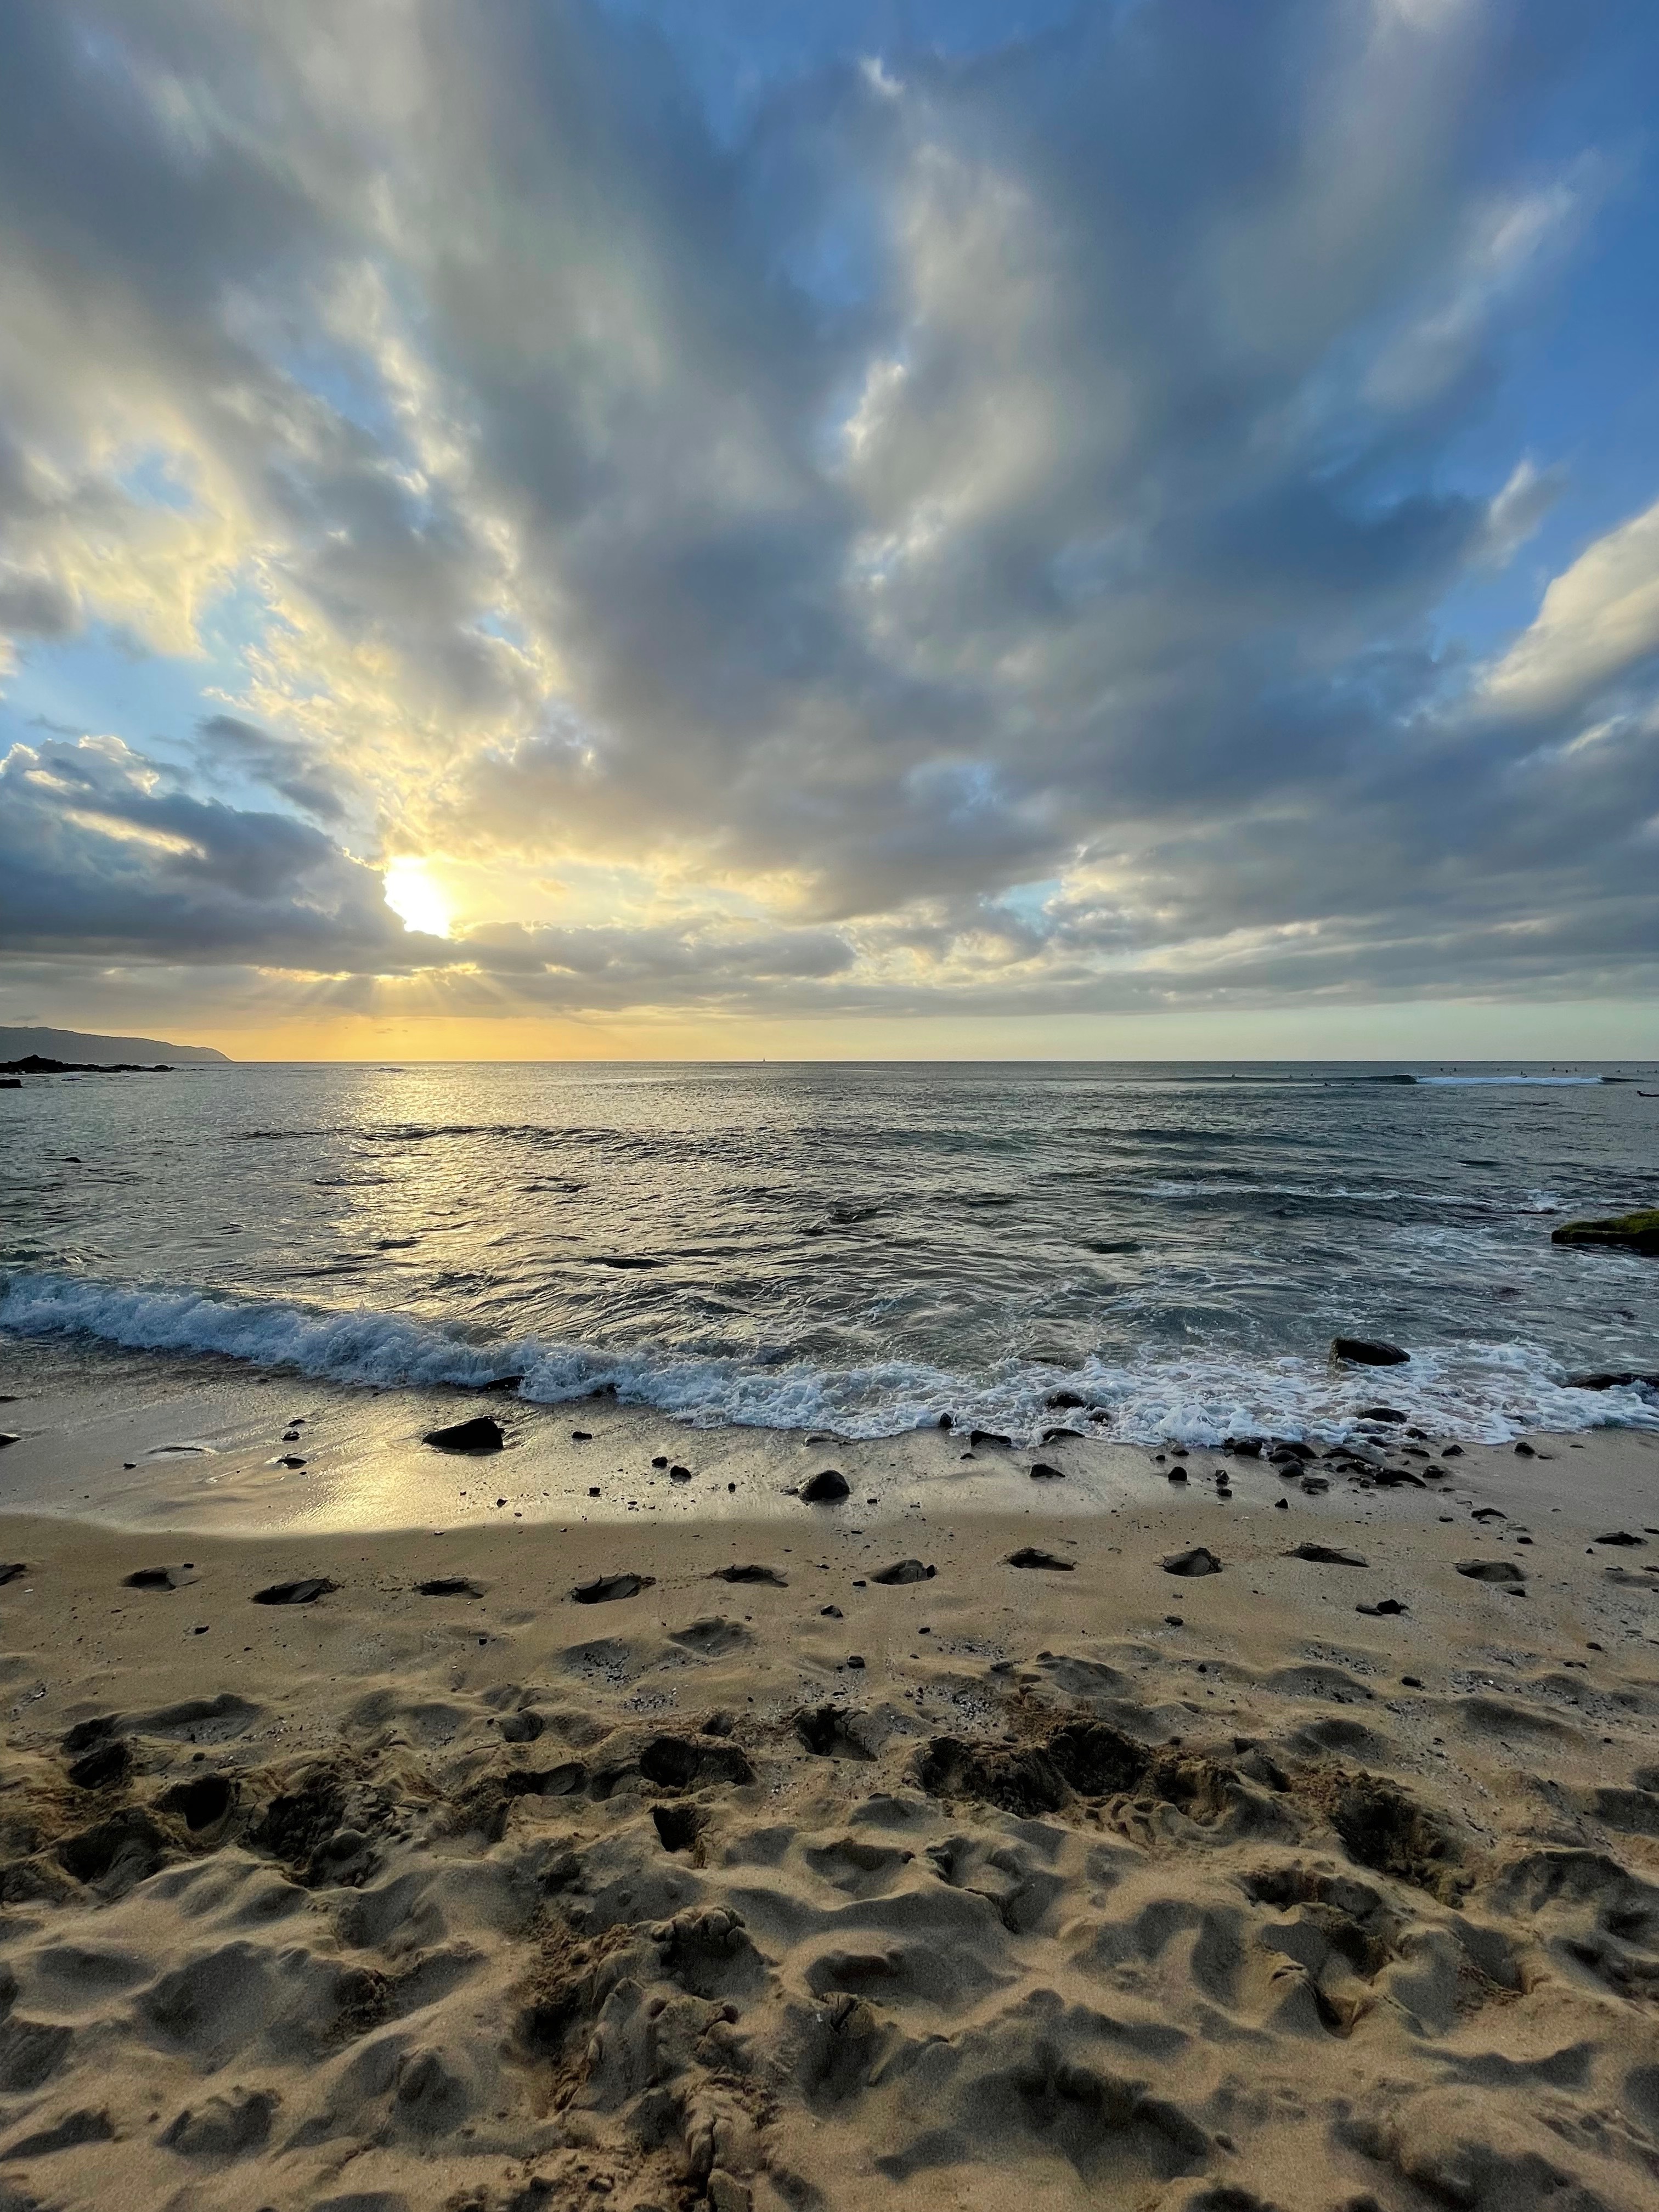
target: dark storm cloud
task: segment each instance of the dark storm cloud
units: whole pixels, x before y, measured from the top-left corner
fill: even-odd
[[[1655,898],[1650,586],[1659,555],[1638,532],[1612,544],[1493,673],[1469,665],[1436,620],[1449,592],[1534,526],[1559,478],[1516,453],[1478,493],[1452,460],[1510,372],[1512,332],[1594,223],[1599,173],[1577,140],[1540,155],[1557,92],[1619,26],[1617,13],[1458,0],[1169,0],[1157,8],[1097,8],[969,58],[859,43],[770,72],[737,124],[703,104],[707,58],[595,5],[152,5],[12,8],[0,26],[0,246],[28,329],[3,352],[0,623],[50,636],[106,611],[112,540],[131,564],[117,615],[164,650],[214,593],[253,574],[272,613],[242,703],[202,723],[203,775],[255,781],[320,827],[120,783],[88,829],[15,769],[40,837],[12,832],[30,890],[12,941],[376,975],[430,963],[439,989],[496,1006],[1075,1009],[1215,999],[1629,990],[1652,980]],[[336,842],[360,822],[398,849],[609,861],[711,886],[706,917],[559,931],[491,926],[446,949],[410,940]],[[171,505],[103,455],[116,422],[187,457]],[[731,925],[715,890],[778,918]]]

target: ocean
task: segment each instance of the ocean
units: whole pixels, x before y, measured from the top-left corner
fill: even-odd
[[[1249,1431],[1336,1440],[1364,1405],[1388,1402],[1437,1437],[1499,1442],[1524,1430],[1659,1425],[1659,1393],[1568,1388],[1573,1370],[1659,1369],[1659,1263],[1551,1245],[1562,1219],[1655,1203],[1659,1105],[1613,1067],[1003,1064],[240,1066],[146,1076],[42,1079],[0,1100],[0,1334],[237,1360],[364,1384],[501,1383],[546,1403],[601,1390],[682,1419],[883,1436],[951,1417],[1032,1440],[1069,1394],[1101,1410],[1107,1435],[1201,1443]],[[1389,1338],[1411,1352],[1403,1367],[1336,1372],[1327,1356],[1334,1333]]]

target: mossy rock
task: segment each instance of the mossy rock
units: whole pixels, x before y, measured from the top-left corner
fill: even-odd
[[[1613,1247],[1659,1256],[1659,1210],[1644,1210],[1614,1218],[1568,1223],[1553,1231],[1552,1241],[1557,1244]]]

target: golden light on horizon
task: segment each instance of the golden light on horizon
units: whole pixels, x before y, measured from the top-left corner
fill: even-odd
[[[428,861],[413,856],[394,859],[384,871],[384,895],[387,905],[401,918],[406,929],[443,938],[450,935],[453,916],[448,897],[432,877]]]

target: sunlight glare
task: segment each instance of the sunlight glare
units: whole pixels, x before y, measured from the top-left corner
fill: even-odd
[[[430,876],[426,860],[407,856],[392,860],[384,872],[384,894],[386,904],[401,918],[406,929],[440,937],[448,937],[452,918],[448,899]]]

